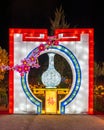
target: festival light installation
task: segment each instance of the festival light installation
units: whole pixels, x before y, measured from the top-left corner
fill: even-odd
[[[93,78],[94,68],[94,31],[91,27],[87,29],[83,28],[81,29],[56,29],[55,32],[54,36],[49,37],[47,29],[10,29],[9,34],[10,34],[9,41],[10,46],[9,51],[9,59],[10,61],[9,66],[0,66],[1,69],[5,70],[9,70],[9,113],[28,113],[28,111],[35,111],[36,114],[42,114],[42,101],[35,97],[31,92],[29,88],[28,81],[28,74],[31,68],[37,68],[42,67],[39,65],[38,58],[39,56],[45,53],[50,53],[50,52],[59,54],[63,56],[67,60],[71,67],[73,74],[73,80],[70,92],[68,92],[66,97],[63,99],[59,101],[59,112],[57,112],[57,94],[62,91],[56,88],[55,87],[53,92],[51,88],[47,88],[51,85],[46,85],[46,89],[48,90],[42,89],[43,93],[44,92],[46,91],[46,95],[45,110],[48,114],[51,110],[54,114],[71,114],[84,113],[93,114],[93,86],[94,82]],[[53,107],[48,108],[49,105],[54,105],[54,109],[51,108]],[[60,77],[58,82],[59,84],[60,82]],[[51,94],[55,96],[52,97]],[[58,84],[55,84],[54,87]]]

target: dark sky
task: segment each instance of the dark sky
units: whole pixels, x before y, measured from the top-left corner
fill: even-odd
[[[78,28],[94,28],[94,32],[95,50],[95,61],[104,61],[104,44],[103,40],[104,28],[103,22],[104,24],[104,9],[103,5],[100,0],[96,2],[95,0],[85,0],[87,1],[81,0],[5,0],[7,1],[4,0],[3,3],[0,4],[0,46],[8,50],[9,46],[8,45],[9,38],[8,37],[8,29],[11,28],[44,28],[49,29],[50,25],[49,17],[50,18],[55,15],[54,14],[56,8],[60,8],[59,7],[61,4],[66,17],[67,22],[70,23],[70,24],[72,28],[76,26]]]

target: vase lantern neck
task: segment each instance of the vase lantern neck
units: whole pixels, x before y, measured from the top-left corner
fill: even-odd
[[[48,53],[49,61],[48,69],[49,68],[54,68],[54,59],[55,53],[50,53],[52,52]]]

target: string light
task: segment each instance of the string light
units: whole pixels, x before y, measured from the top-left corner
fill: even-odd
[[[37,68],[41,67],[40,66],[38,60],[38,58],[41,52],[46,50],[47,49],[51,46],[56,45],[54,46],[58,46],[59,43],[57,39],[56,41],[56,38],[52,36],[53,37],[48,37],[48,39],[46,43],[46,44],[41,43],[37,48],[39,48],[37,50],[39,51],[35,52],[35,50],[32,55],[33,56],[28,57],[30,58],[23,58],[25,59],[21,60],[21,64],[19,66],[18,64],[14,66],[8,66],[4,65],[0,66],[0,68],[2,71],[7,70],[13,70],[19,72],[21,76],[25,76],[23,75],[31,70],[29,69],[34,67]]]

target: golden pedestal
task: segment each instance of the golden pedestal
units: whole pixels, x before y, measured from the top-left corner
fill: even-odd
[[[69,94],[70,89],[66,88],[44,88],[38,89],[34,88],[33,90],[33,94],[37,97],[39,98],[38,99],[42,101],[42,106],[43,104],[42,109],[42,114],[60,114],[60,104],[61,100],[63,100],[66,96],[67,95]],[[39,97],[44,97],[44,100],[40,99]],[[60,97],[61,95],[61,99]],[[44,109],[43,107],[44,105]]]

